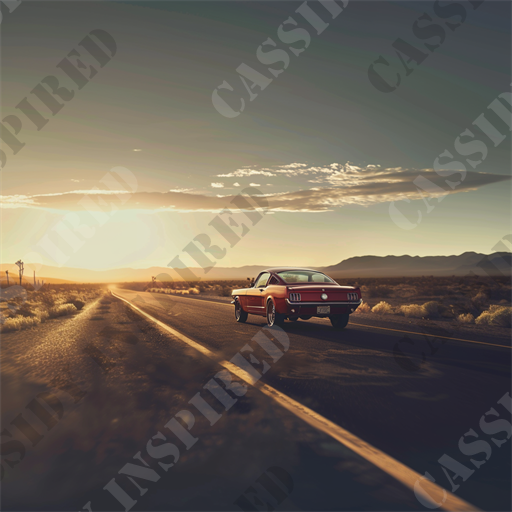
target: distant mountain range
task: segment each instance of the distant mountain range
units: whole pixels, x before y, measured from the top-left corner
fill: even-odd
[[[425,257],[413,256],[387,256],[383,257],[371,256],[354,257],[342,261],[335,265],[321,268],[321,270],[335,277],[391,277],[432,275],[437,276],[448,276],[452,275],[461,276],[473,272],[479,275],[491,275],[510,274],[512,253],[499,252],[488,255],[471,252],[466,252],[458,256],[429,256]]]
[[[512,253],[502,252],[486,255],[473,252],[467,252],[457,256],[429,256],[425,257],[413,256],[365,256],[349,258],[335,265],[316,268],[335,278],[375,277],[438,276],[463,276],[472,273],[479,275],[492,275],[511,274]],[[163,281],[166,273],[174,280],[182,280],[175,270],[165,267],[152,267],[145,269],[122,268],[102,271],[64,267],[43,266],[36,271],[36,279],[54,282],[60,281],[109,283],[130,282],[150,282],[152,275]],[[206,275],[201,267],[189,269],[201,280],[235,279],[244,279],[255,276],[261,271],[272,266],[252,266],[238,267],[214,267]],[[13,265],[1,264],[1,280],[5,281],[5,270],[9,271],[10,281],[14,282],[17,277],[17,267]],[[23,281],[31,283],[33,279],[33,266],[26,263]]]

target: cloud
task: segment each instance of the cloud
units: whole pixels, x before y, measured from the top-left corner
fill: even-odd
[[[236,171],[226,174],[219,174],[215,176],[220,177],[244,177],[256,175],[261,175],[269,177],[276,176],[276,174],[267,170],[242,169],[237,169]]]
[[[460,172],[448,171],[452,175],[441,176],[432,169],[422,169],[382,168],[375,166],[361,168],[346,164],[335,168],[329,167],[330,173],[322,171],[313,171],[310,181],[315,184],[305,190],[264,194],[260,191],[250,192],[265,198],[271,211],[303,212],[321,212],[348,205],[369,205],[406,199],[415,200],[438,198],[446,195],[477,190],[486,185],[510,180],[510,176],[478,172],[467,172],[462,182]],[[194,211],[206,211],[217,212],[229,206],[235,195],[216,197],[198,193],[190,193],[182,191],[154,192],[136,192],[132,194],[125,191],[88,190],[63,193],[34,195],[0,196],[1,204],[4,208],[38,208],[83,211],[84,207],[79,201],[86,194],[91,200],[86,204],[97,204],[99,210],[109,209],[111,204],[120,209],[135,209],[155,211],[166,210],[187,212]],[[246,194],[248,190],[241,189]]]
[[[224,184],[222,183],[218,183],[219,182],[215,183],[211,183],[211,187],[214,188],[224,188]]]
[[[235,187],[240,187],[240,184],[237,182],[236,182],[232,185]]]
[[[384,169],[374,166],[364,169],[353,166],[344,166],[343,169],[317,176],[317,178],[308,181],[312,183],[323,183],[324,187],[315,186],[309,189],[281,194],[268,195],[269,209],[292,211],[323,211],[347,205],[359,205],[368,206],[374,204],[408,199],[412,201],[433,198],[440,198],[446,195],[477,190],[484,185],[510,180],[511,176],[486,173],[468,172],[462,182],[460,172],[449,171],[452,175],[441,176],[432,169],[408,169],[396,168]],[[452,188],[449,183],[457,184]]]
[[[295,169],[300,168],[307,167],[307,164],[299,163],[292,163],[290,164],[279,166],[279,168],[284,169]]]
[[[0,196],[0,206],[3,208],[11,208],[9,209],[17,208],[36,207],[39,205],[34,198],[29,196],[23,195],[13,195],[9,196]]]
[[[250,186],[253,187],[257,187],[261,186],[260,184],[252,183],[250,183]]]
[[[6,196],[0,195],[0,208],[13,208],[36,207],[46,208],[67,209],[67,208],[62,208],[58,205],[65,203],[72,204],[78,204],[81,199],[85,197],[96,197],[106,195],[114,195],[118,197],[127,197],[131,195],[127,190],[102,190],[95,188],[87,190],[76,190],[65,192],[41,194],[31,196],[25,195],[16,195]],[[79,206],[75,208],[69,208],[71,210],[80,210]],[[99,201],[105,201],[102,197]]]
[[[47,194],[28,196],[17,195],[13,196],[0,196],[0,206],[4,208],[27,208],[50,209],[69,211],[103,211],[107,213],[120,209],[144,210],[153,212],[166,210],[184,212],[202,211],[207,212],[217,212],[229,208],[236,208],[231,202],[236,196],[235,194],[214,196],[195,193],[175,192],[125,192],[116,196],[107,191],[82,191],[86,194],[78,194],[74,191],[69,193]],[[244,195],[264,196],[261,192],[254,189],[244,188]],[[263,203],[259,206],[266,206],[267,200],[262,198]],[[253,205],[257,207],[253,199],[248,199]],[[82,200],[87,197],[87,201]]]

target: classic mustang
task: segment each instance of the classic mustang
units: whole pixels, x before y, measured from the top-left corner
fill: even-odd
[[[361,289],[348,286],[340,286],[328,276],[320,272],[308,269],[297,269],[276,268],[265,270],[259,274],[251,287],[231,291],[235,308],[235,317],[237,322],[246,322],[249,313],[266,317],[269,326],[282,325],[285,319],[296,321],[300,318],[306,321],[312,317],[329,318],[334,328],[342,329],[347,325],[350,315],[361,303]]]

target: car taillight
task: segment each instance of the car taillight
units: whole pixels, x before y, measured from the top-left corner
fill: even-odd
[[[358,299],[358,294],[356,293],[348,293],[348,300],[350,300],[357,301]]]
[[[300,293],[290,293],[290,301],[293,302],[297,302],[301,300],[301,297]]]

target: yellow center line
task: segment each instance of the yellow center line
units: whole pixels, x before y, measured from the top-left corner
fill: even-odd
[[[311,426],[325,433],[400,482],[410,490],[421,496],[424,500],[434,503],[434,508],[442,508],[448,511],[479,511],[479,509],[432,482],[402,463],[359,438],[350,432],[270,386],[254,380],[254,377],[230,361],[220,360],[216,357],[215,353],[173,328],[151,316],[124,298],[111,291],[112,295],[125,302],[135,310],[201,353],[213,360],[244,381],[273,399],[280,405]]]
[[[424,336],[428,335],[433,337],[466,342],[468,343],[485,345],[508,349],[512,349],[512,346],[507,346],[503,345],[471,340],[443,336],[432,334],[424,333],[395,329],[374,326],[365,324],[361,324],[350,321],[349,325],[355,325],[365,327],[372,329],[377,329],[403,333],[414,334],[420,336]],[[214,300],[203,300],[204,302],[208,302],[226,306],[233,307],[232,305],[223,302],[219,302]],[[187,299],[192,300],[202,300],[196,298],[188,297],[177,295],[167,295],[173,297],[178,297]]]
[[[425,333],[421,333],[410,331],[394,329],[374,326],[365,324],[361,324],[350,322],[349,326],[350,325],[354,325],[366,327],[373,329],[378,329],[406,333],[418,335],[422,336],[426,336],[428,335],[433,337],[446,339],[460,341],[469,343],[486,345],[498,347],[511,349],[512,347],[496,344],[471,340],[442,336],[434,334]]]

